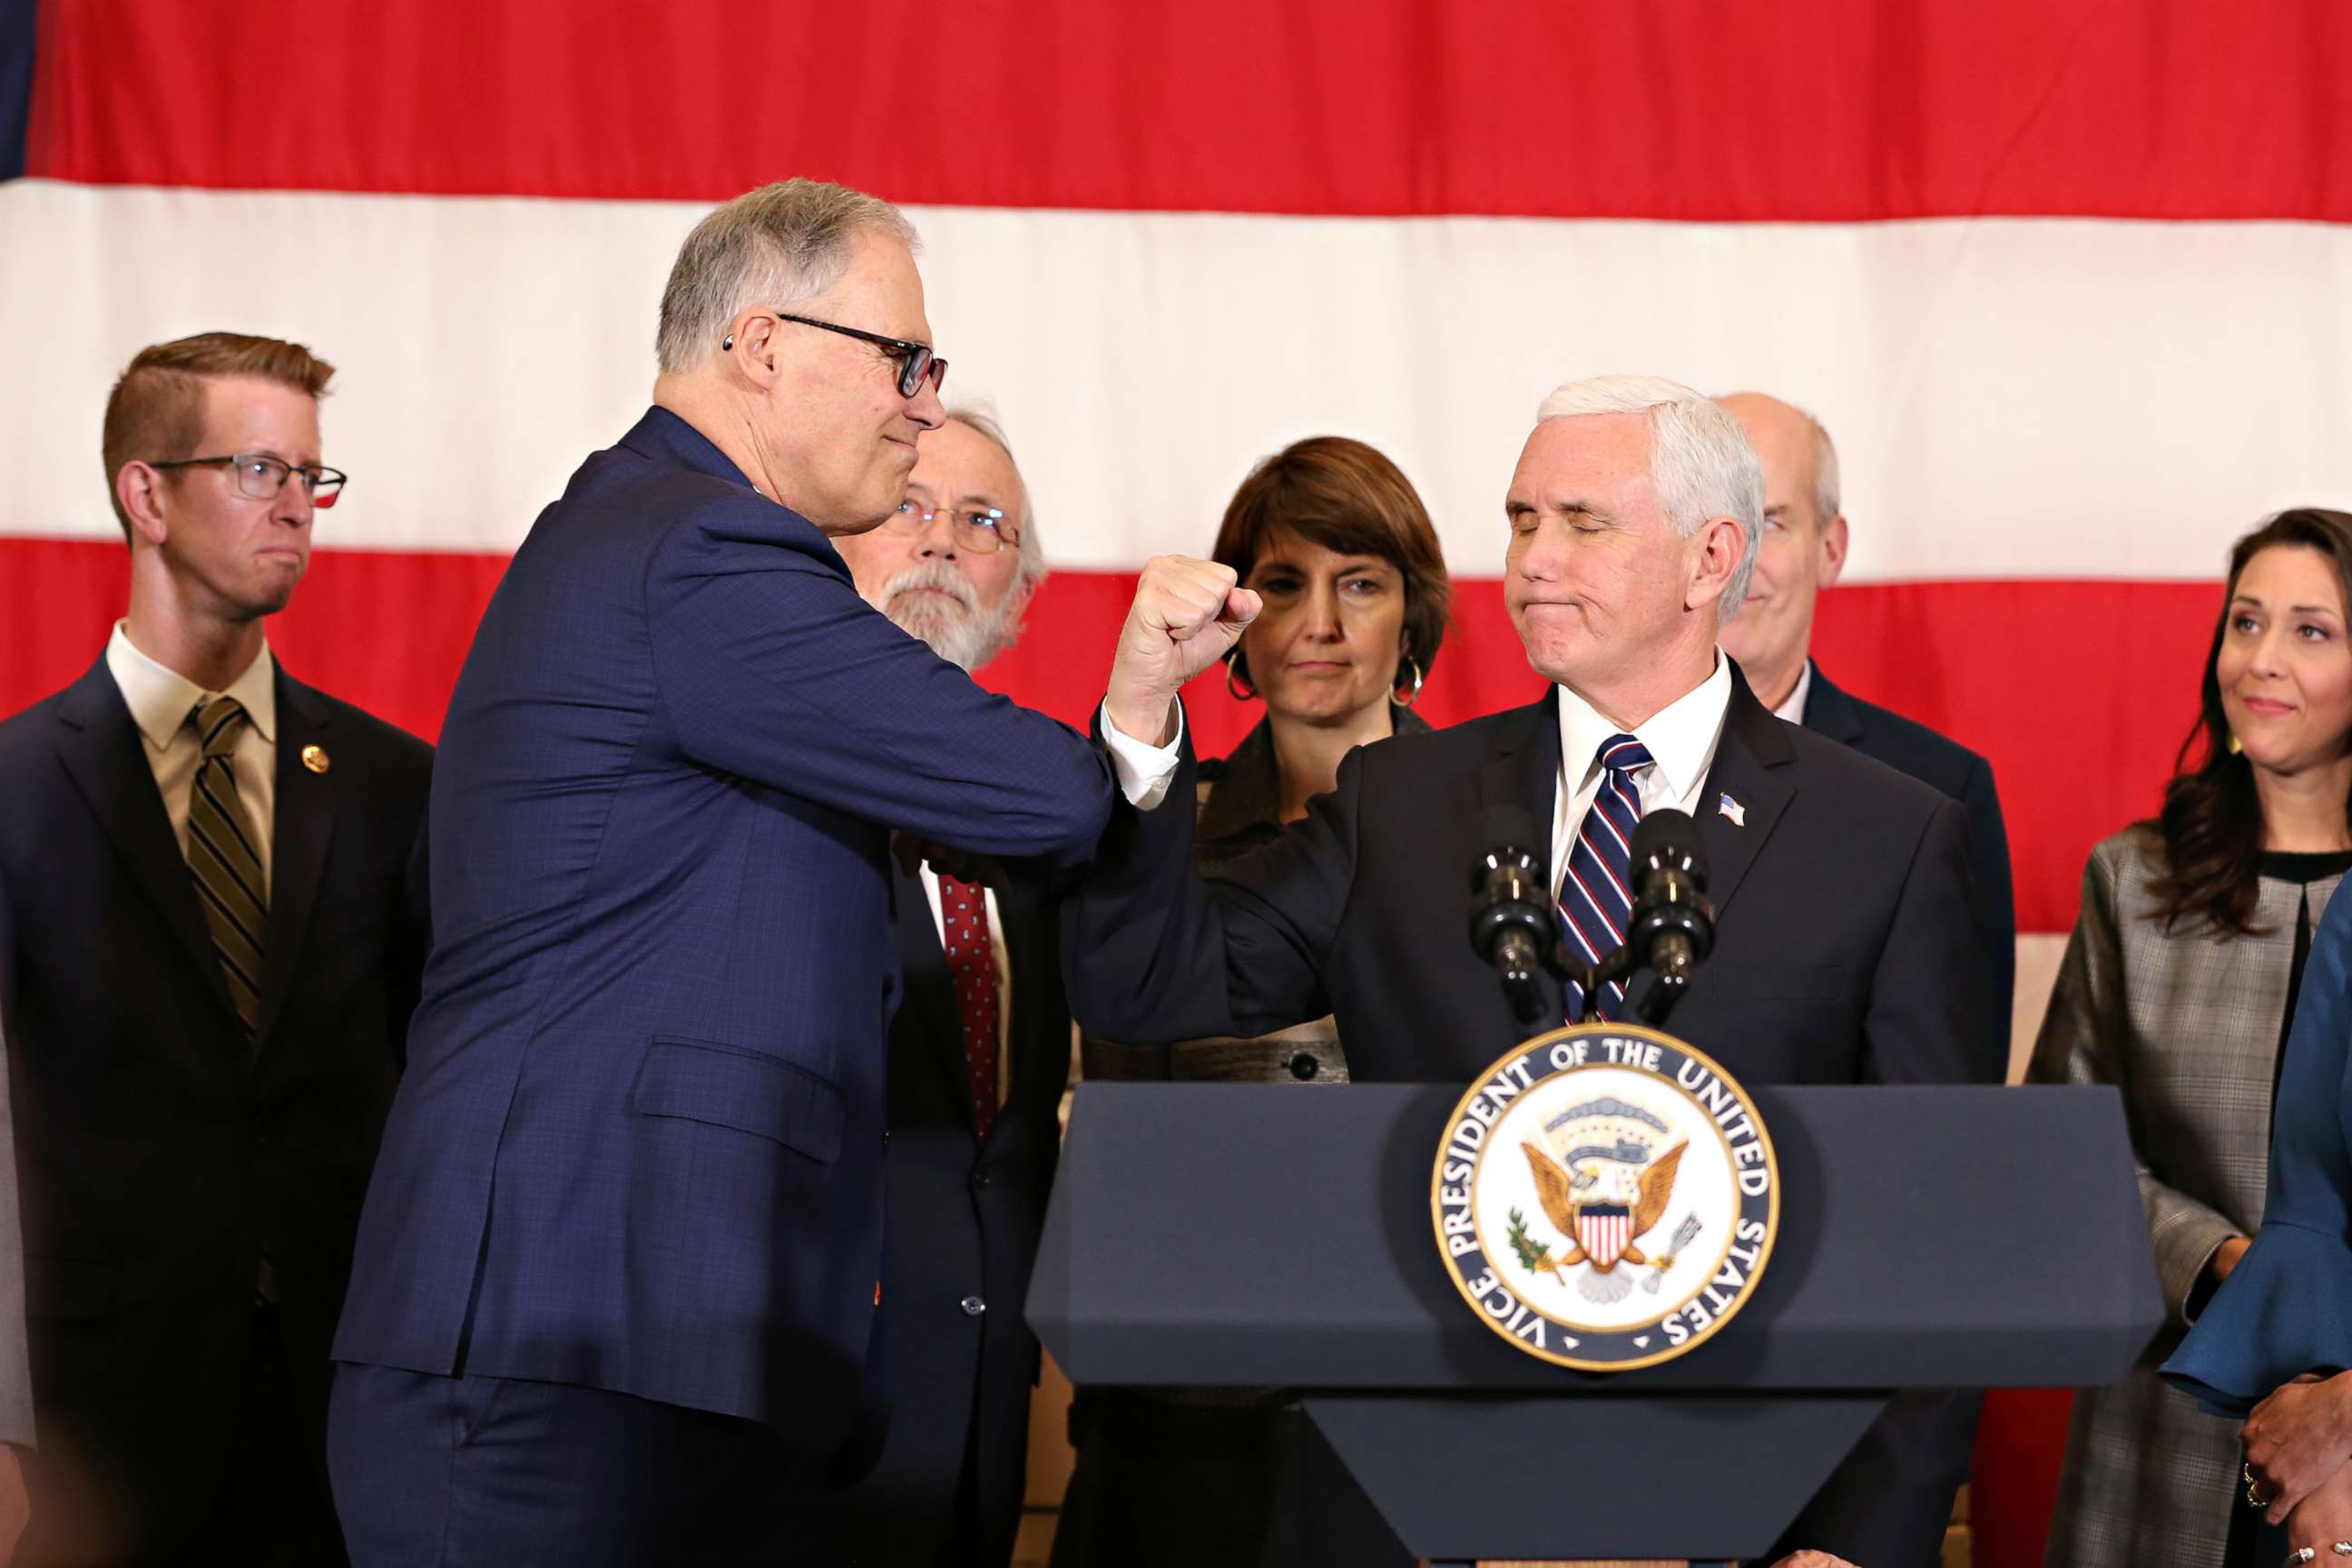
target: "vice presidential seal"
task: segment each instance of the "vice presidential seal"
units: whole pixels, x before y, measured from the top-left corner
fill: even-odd
[[[1501,1058],[1471,1087],[1447,1122],[1433,1180],[1433,1215],[1439,1247],[1456,1286],[1485,1323],[1521,1350],[1556,1363],[1591,1371],[1627,1370],[1666,1361],[1696,1348],[1739,1310],[1769,1262],[1780,1206],[1778,1171],[1770,1141],[1748,1095],[1706,1055],[1662,1032],[1631,1024],[1588,1024],[1549,1032]]]

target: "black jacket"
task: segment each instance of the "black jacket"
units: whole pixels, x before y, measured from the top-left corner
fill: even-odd
[[[1116,807],[1095,866],[1064,906],[1064,958],[1074,1010],[1086,1028],[1138,1041],[1259,1032],[1334,1011],[1355,1079],[1465,1082],[1517,1037],[1492,970],[1468,945],[1469,878],[1486,807],[1511,805],[1549,824],[1559,763],[1556,701],[1550,690],[1528,707],[1357,751],[1341,766],[1338,789],[1276,841],[1202,879],[1189,866],[1190,812]],[[1745,1081],[1758,1083],[1956,1083],[1986,1079],[1995,1027],[1970,883],[1966,814],[1931,789],[1831,741],[1775,720],[1738,678],[1698,818],[1718,915],[1717,943],[1670,1024]],[[1974,1401],[1921,1394],[1898,1398],[1792,1529],[1788,1540],[1878,1568],[1934,1562],[1974,1430]],[[1193,771],[1187,752],[1169,798],[1189,800]],[[1721,795],[1738,805],[1744,824],[1716,809]]]
[[[251,1328],[259,1252],[268,1247],[294,1397],[322,1487],[329,1342],[344,1296],[356,1224],[417,993],[427,939],[423,827],[433,750],[423,742],[278,671],[272,882],[257,1056],[248,1056],[183,856],[130,711],[102,659],[77,682],[0,725],[0,895],[13,910],[13,938],[0,960],[22,1202],[32,1368],[44,1478],[70,1463],[84,1481],[110,1488],[125,1546],[164,1550],[200,1526],[231,1464],[255,1462],[227,1442]],[[321,748],[327,772],[304,766],[309,747]]]
[[[835,1526],[843,1560],[859,1565],[1003,1564],[1010,1559],[1023,1509],[1030,1400],[1038,1371],[1039,1345],[1024,1321],[1024,1301],[1059,1146],[1058,1107],[1069,1070],[1072,1032],[1060,970],[1055,908],[1036,880],[1018,876],[996,890],[1012,991],[1008,1090],[985,1144],[978,1139],[955,1003],[940,937],[921,880],[900,871],[894,886],[905,994],[889,1033],[884,1311],[888,1322],[890,1418],[887,1442],[872,1472],[842,1500]],[[958,1504],[965,1466],[972,1467],[969,1499]]]
[[[2014,984],[2015,922],[2011,869],[2003,818],[1991,769],[1987,759],[1913,720],[1856,698],[1832,683],[1816,663],[1803,711],[1803,725],[1928,784],[1962,805],[1968,813],[1979,921],[1993,980],[1998,1054],[1988,1068],[1995,1079],[2006,1077]]]

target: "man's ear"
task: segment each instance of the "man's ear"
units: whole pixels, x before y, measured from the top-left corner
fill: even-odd
[[[724,341],[729,346],[721,352],[730,374],[763,388],[772,385],[781,373],[777,355],[779,333],[783,325],[772,311],[750,310],[736,321]]]
[[[161,545],[168,536],[166,476],[143,461],[135,460],[125,463],[115,477],[115,497],[130,524],[134,540],[142,540],[152,545]]]
[[[1841,511],[1822,529],[1821,549],[1822,552],[1818,586],[1825,588],[1832,585],[1838,581],[1847,559],[1850,541],[1847,521]]]
[[[1717,605],[1746,551],[1747,533],[1738,519],[1726,515],[1707,519],[1696,536],[1700,546],[1695,574],[1686,593],[1685,608],[1694,610]]]
[[[1008,649],[1013,646],[1024,628],[1024,618],[1032,603],[1038,582],[1032,579],[1024,582],[1012,593],[1003,623],[1008,635],[1003,648]]]

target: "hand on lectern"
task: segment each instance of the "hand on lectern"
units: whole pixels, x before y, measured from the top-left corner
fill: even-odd
[[[1165,554],[1150,561],[1140,574],[1135,599],[1122,628],[1108,686],[1108,709],[1110,722],[1123,733],[1149,744],[1165,745],[1170,738],[1171,704],[1183,683],[1225,654],[1261,609],[1261,600],[1255,592],[1238,587],[1234,570],[1217,563]]]

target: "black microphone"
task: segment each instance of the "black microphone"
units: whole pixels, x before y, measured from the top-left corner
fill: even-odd
[[[1547,1020],[1549,1011],[1540,984],[1543,956],[1558,942],[1558,932],[1545,866],[1531,816],[1522,809],[1499,805],[1485,811],[1480,821],[1480,841],[1490,847],[1477,858],[1472,871],[1473,901],[1469,932],[1474,951],[1493,965],[1516,1017],[1526,1026]]]
[[[1687,984],[1694,968],[1710,952],[1714,935],[1714,910],[1706,895],[1707,870],[1697,826],[1687,813],[1662,808],[1641,816],[1632,840],[1629,869],[1633,888],[1627,942],[1634,956],[1658,976],[1641,1010],[1649,1023],[1660,1024]]]

